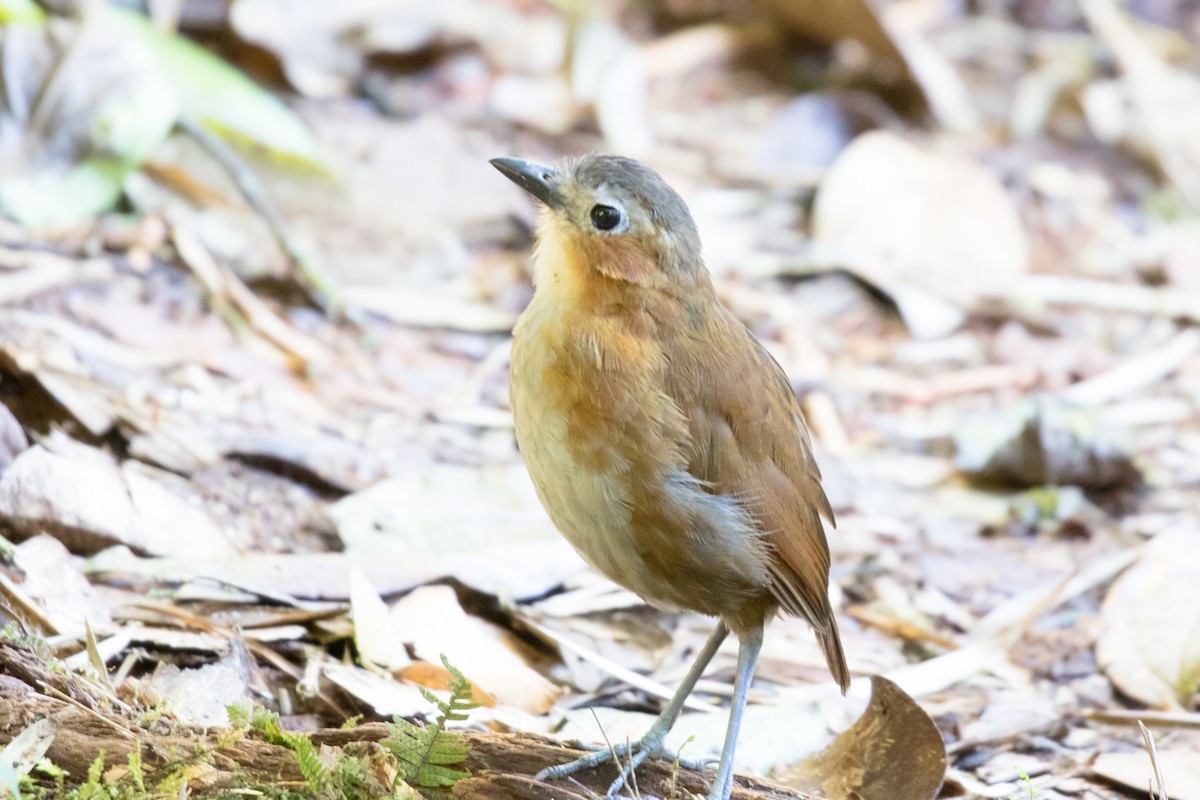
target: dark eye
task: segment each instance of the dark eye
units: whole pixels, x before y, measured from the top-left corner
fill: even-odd
[[[622,219],[619,211],[611,206],[601,205],[595,205],[591,211],[591,219],[593,224],[597,229],[607,231],[612,229],[618,225]]]

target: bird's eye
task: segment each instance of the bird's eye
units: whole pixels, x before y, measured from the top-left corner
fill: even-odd
[[[595,205],[591,211],[591,220],[593,224],[597,229],[605,231],[611,230],[617,226],[621,220],[620,212],[615,208],[605,205]]]

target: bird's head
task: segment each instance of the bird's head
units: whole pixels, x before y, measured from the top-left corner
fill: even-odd
[[[671,286],[707,278],[702,264],[699,234],[686,204],[656,171],[635,160],[608,154],[593,153],[546,166],[514,158],[491,159],[491,165],[542,202],[544,209],[538,232],[540,252],[553,251],[555,260],[568,270],[601,274],[610,279],[647,288]]]

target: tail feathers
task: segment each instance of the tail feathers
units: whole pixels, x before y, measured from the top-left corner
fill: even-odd
[[[829,670],[841,689],[844,696],[850,686],[851,678],[839,633],[836,618],[830,612],[826,630],[813,629],[826,659]]]

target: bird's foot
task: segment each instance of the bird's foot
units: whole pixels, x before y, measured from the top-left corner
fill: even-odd
[[[535,780],[557,780],[586,769],[591,769],[613,760],[620,768],[620,773],[606,793],[607,797],[617,797],[636,769],[650,756],[675,762],[687,769],[702,771],[708,767],[711,761],[684,759],[679,757],[665,748],[662,741],[663,736],[658,736],[652,731],[639,741],[609,746],[577,743],[582,749],[592,750],[589,754],[570,762],[544,769],[535,776]]]

